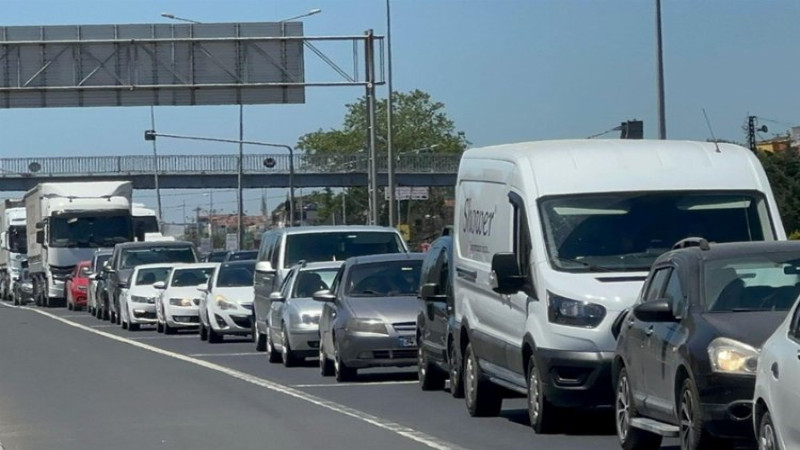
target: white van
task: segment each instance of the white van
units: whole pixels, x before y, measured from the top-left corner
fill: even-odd
[[[561,408],[612,405],[611,363],[616,341],[610,328],[622,311],[634,302],[653,260],[684,237],[701,236],[716,242],[786,239],[777,206],[764,172],[755,155],[737,145],[679,141],[613,140],[567,140],[523,143],[468,150],[461,160],[456,188],[455,241],[455,348],[461,351],[452,360],[463,361],[466,403],[471,416],[499,414],[503,397],[512,392],[527,396],[531,424],[537,432],[553,432]]]

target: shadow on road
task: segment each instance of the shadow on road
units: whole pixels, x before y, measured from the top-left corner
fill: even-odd
[[[561,429],[558,434],[573,435],[577,436],[586,435],[615,435],[615,428],[613,410],[609,409],[599,409],[586,411],[576,410],[569,410],[563,414],[564,419],[561,422]],[[520,425],[530,426],[530,423],[527,409],[509,409],[501,411],[500,416]]]

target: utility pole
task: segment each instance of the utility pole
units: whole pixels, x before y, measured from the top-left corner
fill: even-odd
[[[657,97],[659,139],[663,140],[667,138],[666,133],[664,79],[663,59],[662,36],[661,4],[661,0],[656,0],[656,27],[657,79]]]
[[[375,72],[374,61],[374,34],[372,29],[366,30],[365,51],[366,75],[366,89],[368,120],[369,172],[369,198],[370,198],[368,223],[372,225],[378,225],[378,194],[377,171],[376,138]]]
[[[388,89],[387,104],[387,137],[386,141],[387,147],[387,180],[389,216],[389,226],[394,227],[396,223],[399,223],[399,209],[395,210],[395,170],[393,144],[393,127],[392,129],[393,109],[392,72],[391,22],[390,0],[386,0],[386,13],[387,33],[386,37],[387,59],[387,85]]]
[[[756,116],[749,115],[748,118],[748,141],[750,150],[755,153],[757,148],[756,141]]]

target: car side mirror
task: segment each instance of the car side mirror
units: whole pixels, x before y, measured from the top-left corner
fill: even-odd
[[[331,291],[326,289],[326,290],[315,291],[312,297],[315,301],[330,303],[335,301],[336,297]]]
[[[272,274],[276,272],[276,271],[273,267],[270,261],[261,261],[256,264],[255,269],[258,272],[269,274]]]
[[[526,277],[521,274],[516,256],[512,253],[497,253],[493,255],[491,266],[490,281],[492,290],[500,294],[510,295],[519,292],[525,284]]]
[[[156,289],[162,290],[166,289],[166,285],[164,281],[158,281],[151,286]]]
[[[420,289],[419,296],[423,301],[430,302],[438,303],[447,301],[447,296],[438,293],[439,287],[438,283],[424,283]]]
[[[273,302],[285,302],[285,297],[280,293],[282,292],[275,291],[277,292],[273,292],[269,295],[269,299]]]
[[[44,230],[40,230],[42,229],[36,231],[36,242],[39,244],[44,244],[45,241],[44,236]]]
[[[86,278],[90,280],[94,280],[97,279],[97,275],[99,274],[93,273],[89,273]]]
[[[207,293],[209,292],[208,285],[205,283],[197,285],[196,289],[201,292],[203,293]]]
[[[645,322],[675,322],[678,320],[673,313],[672,305],[669,299],[662,298],[637,305],[633,310],[634,316],[639,320]]]

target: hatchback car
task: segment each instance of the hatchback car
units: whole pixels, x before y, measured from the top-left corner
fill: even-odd
[[[424,254],[419,253],[387,254],[348,258],[332,282],[331,289],[317,292],[313,298],[324,303],[320,324],[320,369],[323,376],[336,375],[337,382],[355,379],[359,368],[412,366],[417,363],[416,319],[418,308],[417,296],[421,266]]]
[[[165,282],[173,267],[171,264],[148,264],[136,266],[131,276],[129,288],[122,291],[120,297],[120,318],[122,328],[132,331],[138,330],[141,325],[156,325],[156,300],[161,292],[153,286],[159,282]]]
[[[270,315],[266,318],[268,331],[266,341],[266,348],[270,362],[281,362],[288,367],[294,365],[307,357],[319,355],[319,322],[322,311],[322,303],[313,300],[313,294],[318,291],[329,289],[333,279],[343,262],[322,262],[320,263],[301,263],[292,268],[279,291],[271,295]]]
[[[73,310],[78,311],[87,305],[87,293],[90,281],[89,276],[90,275],[91,261],[88,260],[79,262],[68,277],[65,283],[66,301],[68,310]]]
[[[113,249],[100,249],[95,252],[92,259],[92,263],[89,277],[90,281],[87,293],[87,309],[90,314],[94,315],[98,318],[103,318],[102,300],[105,289],[105,282],[102,275],[100,275],[104,265],[111,257]]]
[[[253,299],[253,281],[255,265],[255,260],[245,260],[243,261],[232,261],[221,263],[209,279],[207,286],[201,288],[199,309],[200,321],[200,339],[213,343],[221,342],[224,335],[245,335],[250,334],[252,329]]]
[[[615,409],[618,438],[624,449],[659,448],[662,436],[679,436],[682,449],[716,449],[730,447],[736,439],[752,439],[752,404],[759,349],[786,316],[800,289],[800,242],[783,241],[710,244],[701,238],[679,242],[675,250],[665,253],[656,260],[633,309],[622,321],[613,367],[616,389]]]
[[[197,288],[201,285],[207,285],[208,280],[219,263],[196,263],[175,265],[165,282],[157,282],[152,286],[162,291],[156,300],[157,331],[167,334],[173,334],[180,328],[195,328],[199,326],[199,313],[200,293]]]
[[[759,356],[754,399],[753,423],[760,450],[787,450],[800,448],[800,387],[797,382],[800,378],[800,302],[795,302],[794,310],[784,321],[764,345]]]

